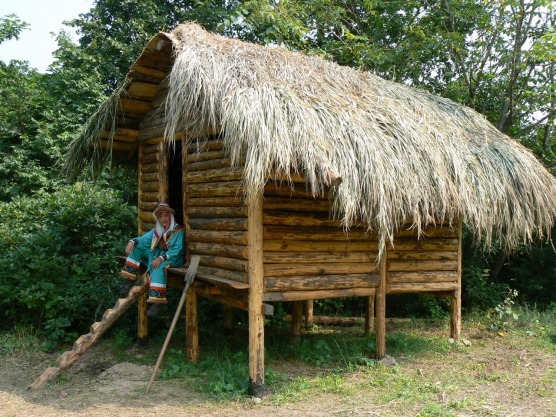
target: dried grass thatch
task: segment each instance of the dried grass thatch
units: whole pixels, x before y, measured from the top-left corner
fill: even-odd
[[[170,85],[166,108],[168,140],[172,140],[175,132],[186,131],[200,137],[209,130],[221,131],[227,151],[234,161],[246,154],[244,181],[250,195],[261,191],[271,171],[285,175],[303,170],[314,193],[320,193],[331,172],[337,173],[344,180],[334,191],[334,212],[348,227],[361,222],[379,232],[385,240],[391,240],[392,233],[410,218],[418,229],[437,220],[450,221],[461,218],[486,245],[499,238],[506,247],[548,236],[556,215],[556,180],[527,149],[498,131],[483,116],[468,108],[426,92],[388,81],[373,75],[280,48],[255,45],[209,33],[197,25],[189,23],[181,25],[167,36],[174,42],[175,60],[170,76]]]

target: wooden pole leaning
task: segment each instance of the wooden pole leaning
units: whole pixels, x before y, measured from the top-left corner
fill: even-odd
[[[149,382],[145,390],[145,394],[149,393],[151,386],[155,379],[171,337],[184,304],[187,293],[190,286],[194,279],[200,259],[200,255],[192,255],[188,269],[185,276],[185,286],[177,309],[170,328],[157,361]]]

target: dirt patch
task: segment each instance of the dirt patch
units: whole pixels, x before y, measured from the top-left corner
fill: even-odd
[[[193,379],[156,380],[148,396],[143,394],[155,365],[139,351],[124,352],[134,361],[123,360],[105,345],[95,346],[57,381],[35,391],[27,390],[29,384],[57,359],[57,355],[38,352],[20,352],[3,355],[0,362],[0,417],[49,416],[133,417],[138,416],[191,416],[237,417],[244,416],[261,417],[270,415],[279,417],[324,416],[354,417],[391,416],[489,416],[556,417],[555,391],[556,387],[556,360],[553,349],[523,343],[520,337],[497,337],[489,332],[470,330],[466,337],[472,341],[471,345],[432,355],[401,354],[395,357],[395,364],[377,364],[343,373],[336,388],[332,383],[303,391],[302,384],[292,386],[298,393],[280,399],[278,394],[272,393],[261,401],[245,397],[235,401],[219,401],[200,391]],[[271,368],[293,380],[316,381],[322,373],[321,368],[290,362],[274,363]],[[435,336],[434,331],[426,329],[421,332],[427,337]],[[419,335],[420,329],[399,329]],[[436,335],[441,337],[445,329],[439,329]]]

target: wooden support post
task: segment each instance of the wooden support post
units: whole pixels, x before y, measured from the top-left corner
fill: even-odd
[[[252,396],[260,398],[264,395],[264,317],[262,311],[264,284],[263,253],[263,221],[262,196],[259,192],[259,194],[248,199],[249,204],[248,213],[248,238],[249,244],[248,249],[249,269],[248,273],[249,285],[249,304],[248,308],[249,322],[249,352],[250,384],[249,391]]]
[[[305,327],[306,329],[312,326],[313,324],[313,320],[314,316],[313,311],[314,313],[314,305],[313,300],[307,300],[305,304]]]
[[[233,307],[228,306],[224,304],[224,312],[223,310],[224,318],[224,333],[229,335],[232,331],[233,327]]]
[[[137,342],[140,347],[144,347],[147,345],[148,335],[148,326],[147,309],[147,305],[148,291],[139,296],[138,301],[138,338]]]
[[[459,340],[461,333],[461,286],[462,264],[462,221],[460,218],[458,226],[458,267],[457,271],[458,275],[458,289],[454,291],[451,302],[451,313],[450,332],[450,336],[454,339]]]
[[[386,303],[386,289],[387,267],[386,263],[387,259],[386,247],[384,247],[380,261],[379,267],[380,283],[376,291],[375,303],[376,313],[376,357],[379,359],[384,357],[385,353],[385,331],[386,333],[385,325]]]
[[[303,310],[303,305],[304,305],[303,301],[294,301],[293,304],[293,309],[291,315],[291,321],[290,342],[293,344],[298,340],[301,335],[301,326]]]
[[[199,359],[199,348],[198,325],[198,300],[196,288],[192,286],[187,293],[185,302],[186,328],[186,349],[187,359],[191,362],[196,363]]]
[[[367,337],[371,333],[374,328],[375,320],[374,314],[375,304],[375,295],[366,297],[365,308],[365,334]]]
[[[169,201],[169,155],[167,145],[164,141],[160,141],[158,145],[158,150],[160,158],[160,175],[159,179],[158,200],[160,202],[162,201],[168,203]]]

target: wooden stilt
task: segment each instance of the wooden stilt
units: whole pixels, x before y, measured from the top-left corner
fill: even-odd
[[[457,271],[458,275],[458,289],[455,291],[451,301],[451,330],[450,328],[451,337],[459,341],[461,334],[461,285],[462,263],[462,222],[460,219],[458,226],[458,238],[459,242],[458,249],[458,267]]]
[[[250,384],[249,391],[252,396],[260,398],[264,395],[264,317],[262,311],[264,285],[263,252],[263,223],[262,196],[260,194],[249,199],[248,236],[249,245],[248,249],[249,269],[248,273],[249,277],[249,304],[248,308],[249,320],[249,354]]]
[[[291,316],[292,316],[291,322],[290,343],[294,343],[298,340],[301,335],[301,328],[303,308],[304,304],[303,301],[294,301],[293,304],[293,308]]]
[[[313,325],[313,321],[314,313],[313,315],[314,309],[314,305],[313,300],[307,300],[305,304],[305,327],[308,328],[312,326]]]
[[[365,309],[365,335],[370,335],[374,328],[375,322],[374,312],[375,306],[375,295],[366,298]]]
[[[224,330],[226,334],[232,333],[231,332],[233,328],[233,308],[229,306],[225,305],[223,315],[224,313]]]
[[[146,346],[148,339],[148,329],[147,306],[147,300],[148,296],[147,291],[138,297],[138,334],[137,341],[138,345],[142,347]]]
[[[387,260],[386,248],[384,248],[380,262],[379,269],[380,283],[376,291],[375,303],[376,315],[376,357],[379,359],[385,356],[385,321],[386,299],[386,258]]]
[[[195,287],[193,287],[187,293],[185,302],[186,322],[186,349],[187,359],[191,362],[196,363],[199,359],[199,348],[198,325],[198,299]]]

